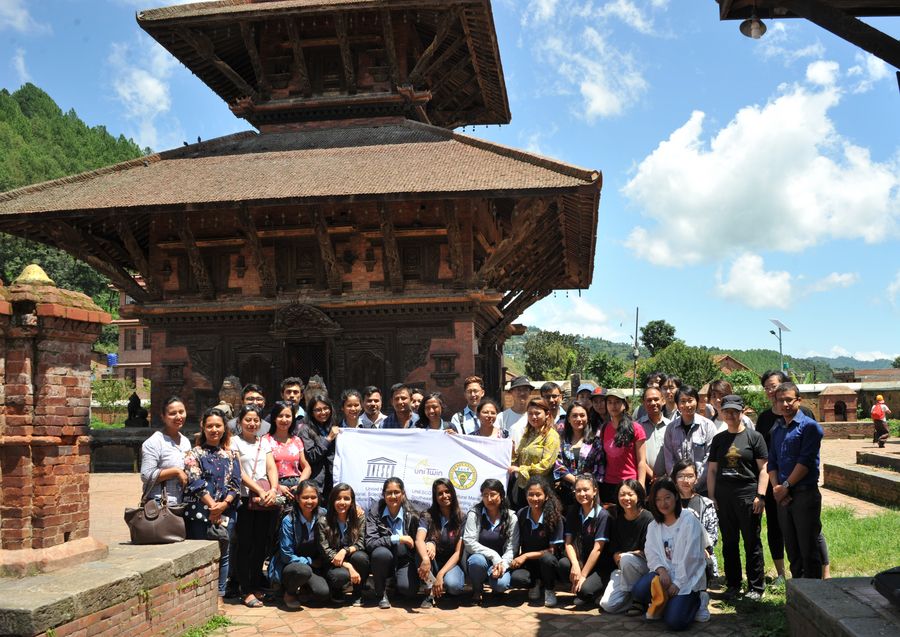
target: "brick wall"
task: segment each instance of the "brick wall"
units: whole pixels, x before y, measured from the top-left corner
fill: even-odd
[[[881,472],[856,465],[843,465],[834,463],[824,465],[824,486],[829,489],[836,490],[867,501],[895,507],[900,506],[900,474]]]
[[[204,623],[217,612],[217,588],[218,564],[214,562],[175,580],[141,592],[136,596],[107,608],[41,633],[38,637],[118,637],[122,635],[148,636],[153,635],[176,636],[193,627]]]

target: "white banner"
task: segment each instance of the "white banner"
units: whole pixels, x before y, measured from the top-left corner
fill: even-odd
[[[390,477],[399,477],[404,481],[407,498],[422,512],[431,505],[431,488],[434,480],[441,477],[448,478],[456,489],[461,508],[464,513],[480,499],[480,486],[487,478],[495,478],[507,485],[507,469],[511,461],[512,444],[511,440],[449,434],[445,432],[416,429],[398,430],[354,429],[344,428],[338,437],[334,465],[334,483],[347,482],[354,488],[358,503],[367,510],[370,503],[380,498],[384,481]]]

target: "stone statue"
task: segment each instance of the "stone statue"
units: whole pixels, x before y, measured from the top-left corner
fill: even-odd
[[[224,377],[218,396],[220,403],[226,403],[230,405],[232,413],[237,413],[241,406],[241,393],[242,385],[240,380],[237,376],[232,375]]]
[[[150,422],[148,418],[148,411],[141,406],[141,400],[137,393],[133,392],[128,401],[128,417],[125,422],[125,427],[150,427]]]

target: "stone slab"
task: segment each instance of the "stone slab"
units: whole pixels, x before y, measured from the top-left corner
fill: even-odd
[[[896,472],[900,472],[900,454],[882,451],[871,450],[873,451],[856,451],[857,460],[857,464],[870,466],[887,468]]]
[[[59,625],[107,608],[138,595],[143,590],[148,590],[187,574],[219,559],[218,542],[188,541],[175,544],[148,546],[119,545],[111,548],[106,559],[61,570],[51,574],[42,574],[25,578],[0,580],[0,635],[31,635],[40,633]]]
[[[91,537],[74,540],[44,549],[0,550],[0,577],[23,577],[56,571],[92,561],[104,559],[108,553],[107,545]]]
[[[884,601],[871,585],[870,578],[835,578],[828,580],[790,579],[787,583],[787,613],[791,634],[795,636],[818,635],[826,637],[870,637],[892,635],[900,635],[900,613],[893,612],[885,606]]]

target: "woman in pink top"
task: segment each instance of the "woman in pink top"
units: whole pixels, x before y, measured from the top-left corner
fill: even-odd
[[[311,476],[311,468],[305,456],[303,441],[296,435],[300,425],[295,425],[295,408],[292,402],[277,401],[274,405],[270,415],[271,431],[266,436],[272,451],[278,472],[280,492],[293,500],[295,487]]]
[[[636,479],[639,483],[644,484],[646,469],[646,451],[644,447],[646,435],[642,426],[635,426],[627,412],[627,400],[622,390],[607,390],[606,403],[609,420],[603,427],[602,434],[594,444],[602,443],[606,463],[603,482],[600,486],[601,502],[612,503],[616,502],[618,488],[625,479]]]

